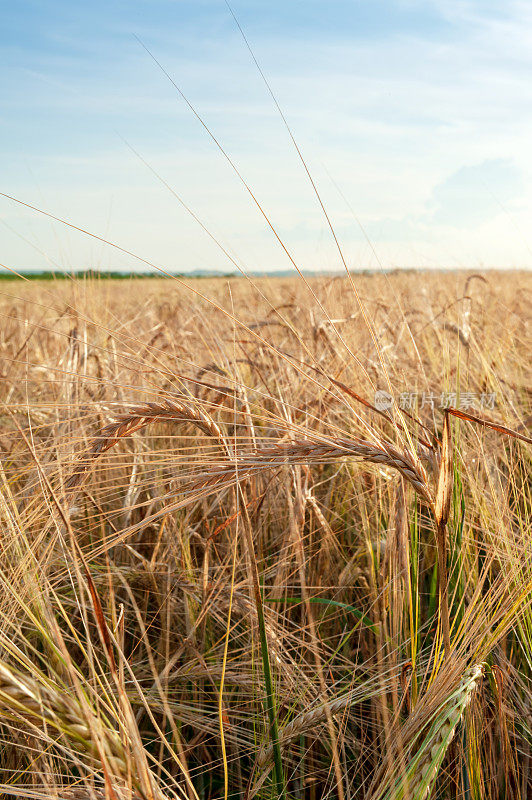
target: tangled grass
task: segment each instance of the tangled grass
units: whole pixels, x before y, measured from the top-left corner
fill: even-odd
[[[5,282],[0,300],[1,447],[0,790],[6,798],[230,798],[279,797],[390,800],[394,798],[526,798],[532,795],[531,761],[532,649],[530,301],[532,285],[527,273],[412,273],[345,278],[228,280],[115,282],[88,278],[54,283]],[[395,399],[387,409],[374,406],[379,389]]]

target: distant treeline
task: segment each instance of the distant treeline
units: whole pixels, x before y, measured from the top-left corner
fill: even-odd
[[[100,280],[107,279],[119,279],[124,280],[152,278],[156,278],[165,277],[158,273],[150,272],[97,271],[99,270],[87,270],[61,271],[44,270],[36,271],[0,272],[0,280],[10,280],[17,279],[18,277],[29,280],[62,280],[75,278],[76,279],[96,279]],[[171,277],[187,278],[216,277],[233,277],[232,274],[225,275],[220,273],[196,272],[188,273],[166,273]]]
[[[20,270],[16,272],[0,272],[0,280],[13,280],[19,277],[23,279],[36,280],[95,279],[99,280],[116,279],[123,280],[172,277],[184,279],[215,278],[236,278],[240,277],[238,273],[224,273],[212,271],[195,270],[181,273],[173,272],[160,273],[156,272],[132,272],[95,270],[89,269],[85,270],[56,271],[50,270],[37,271],[33,270],[29,271]],[[264,272],[250,272],[249,276],[254,278],[263,277],[289,277],[294,275],[294,271],[286,270],[273,270]],[[316,273],[307,272],[309,278]],[[331,272],[328,277],[334,276]]]
[[[183,279],[216,278],[228,279],[241,277],[236,272],[226,273],[204,270],[194,270],[187,272],[172,272],[160,273],[156,272],[114,271],[88,269],[86,270],[41,270],[19,270],[18,272],[0,271],[0,280],[11,280],[19,278],[30,280],[60,280],[71,279],[124,280],[171,277]],[[405,274],[418,272],[443,273],[456,273],[471,274],[471,270],[459,268],[392,267],[375,269],[369,268],[355,269],[350,271],[351,275],[362,276],[370,276],[376,274]],[[295,276],[295,270],[278,269],[264,271],[252,271],[246,274],[252,278],[286,278]],[[321,272],[309,270],[302,270],[303,274],[309,278],[321,277],[330,278],[346,276],[344,271]]]

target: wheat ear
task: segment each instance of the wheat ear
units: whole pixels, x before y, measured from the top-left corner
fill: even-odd
[[[234,481],[238,470],[239,479],[249,477],[266,468],[278,467],[287,464],[305,464],[340,459],[357,458],[368,462],[390,467],[398,471],[408,480],[419,495],[433,507],[433,503],[426,473],[423,467],[415,456],[407,450],[401,451],[385,442],[377,444],[359,439],[336,438],[320,443],[310,440],[298,440],[287,443],[279,443],[250,452],[239,453],[238,462],[229,461],[201,474],[193,483],[191,488],[198,489],[209,487],[220,488]]]
[[[87,451],[82,455],[66,483],[66,489],[74,489],[80,484],[96,459],[124,438],[154,422],[172,421],[178,423],[191,423],[208,435],[215,438],[226,448],[224,437],[220,428],[200,407],[177,400],[166,400],[161,403],[150,403],[140,406],[136,406],[116,416],[114,420],[103,428],[93,440]]]
[[[87,721],[80,705],[76,702],[75,695],[61,692],[51,685],[43,683],[10,668],[4,663],[0,662],[0,708],[3,718],[23,719],[33,726],[40,723],[45,723],[47,727],[54,729],[68,740],[70,746],[83,757],[88,757],[94,762],[100,763],[102,751],[114,775],[128,784],[132,762],[128,759],[119,733],[106,725],[101,715],[94,719],[92,727]],[[94,740],[93,726],[97,726],[99,743]],[[157,791],[158,800],[163,800],[163,795]]]
[[[283,749],[295,738],[306,733],[320,723],[326,718],[326,709],[324,704],[321,705],[300,714],[283,727],[280,732],[280,744]],[[337,714],[355,703],[368,698],[364,697],[360,698],[351,693],[339,697],[328,701],[327,706],[332,716]],[[257,757],[257,766],[263,768],[269,765],[273,759],[273,748],[270,746],[261,750]]]
[[[404,772],[398,777],[393,776],[385,782],[393,781],[393,786],[378,791],[372,796],[372,800],[401,800],[406,797],[410,800],[425,800],[430,795],[440,768],[458,726],[483,674],[483,665],[477,665],[466,672],[456,691],[451,694],[432,718],[432,723],[419,745],[411,747]]]

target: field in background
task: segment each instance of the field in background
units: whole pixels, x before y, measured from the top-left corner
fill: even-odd
[[[1,449],[0,790],[6,797],[109,798],[371,798],[526,798],[532,796],[532,684],[531,325],[532,273],[411,273],[335,278],[230,279],[113,281],[3,282],[0,295]]]

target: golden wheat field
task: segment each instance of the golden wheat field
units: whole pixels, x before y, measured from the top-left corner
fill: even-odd
[[[324,278],[274,278],[5,281],[1,285],[0,365],[2,377],[1,447],[0,790],[5,797],[147,799],[281,798],[359,800],[532,797],[532,737],[531,272],[413,272]]]

